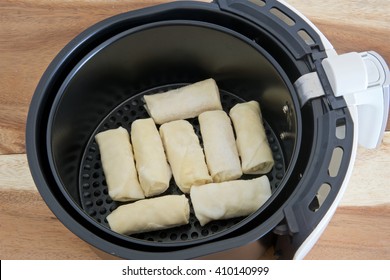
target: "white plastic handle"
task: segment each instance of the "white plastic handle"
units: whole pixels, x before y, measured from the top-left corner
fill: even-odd
[[[363,53],[349,53],[324,59],[322,64],[332,87],[335,96],[343,96],[349,107],[353,106],[357,107],[358,116],[355,122],[359,129],[358,142],[361,146],[368,148],[377,148],[381,142],[386,125],[389,111],[389,93],[390,75],[388,66],[380,55],[374,52],[365,52]]]

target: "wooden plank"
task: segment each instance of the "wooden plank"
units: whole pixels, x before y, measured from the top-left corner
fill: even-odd
[[[345,194],[340,204],[342,206],[372,206],[390,203],[390,178],[388,169],[390,165],[390,132],[386,132],[380,147],[377,149],[366,149],[358,146],[358,149],[353,171]]]
[[[80,239],[63,226],[51,212],[44,203],[37,192],[31,191],[0,191],[0,259],[4,260],[15,259],[96,259],[100,258],[88,244]],[[339,207],[321,238],[307,256],[307,259],[390,259],[390,238],[388,227],[390,223],[390,205],[375,207]]]
[[[72,39],[88,27],[108,17],[127,11],[157,4],[165,1],[152,0],[134,1],[130,0],[124,1],[65,1],[23,0],[11,1],[7,0],[0,3],[0,83],[0,154],[21,153],[25,152],[24,132],[29,103],[40,78],[51,61],[60,50]]]
[[[47,207],[38,193],[29,172],[25,154],[24,130],[29,102],[36,86],[45,69],[57,53],[74,37],[87,27],[107,17],[131,10],[166,2],[167,0],[118,1],[98,0],[87,1],[5,0],[0,2],[0,156],[0,188],[0,259],[94,259],[98,258],[90,246],[76,236],[63,226]],[[383,144],[379,150],[367,150],[359,148],[354,171],[348,188],[339,208],[322,236],[306,259],[390,259],[389,225],[390,219],[388,167],[390,155],[389,147],[390,139],[387,133]],[[374,50],[383,55],[386,60],[390,63],[390,38],[388,34],[390,19],[384,11],[390,10],[390,0],[374,0],[369,2],[361,0],[329,0],[325,2],[309,0],[286,0],[313,21],[328,38],[339,53],[354,51]]]
[[[36,191],[0,191],[0,259],[23,259],[96,259],[97,257],[88,245],[67,229],[52,213],[48,208],[40,196]]]
[[[350,259],[377,260],[390,258],[390,237],[389,233],[390,217],[390,204],[373,207],[339,207],[330,223],[323,234],[306,257],[306,259],[345,260]]]
[[[26,154],[14,154],[12,155],[0,155],[0,191],[14,190],[37,191],[36,187],[31,175],[28,164]]]
[[[0,117],[0,154],[25,153],[24,135],[27,113],[30,101],[36,86],[45,69],[57,53],[73,38],[82,31],[93,24],[108,17],[130,10],[162,3],[169,0],[116,1],[100,0],[85,1],[77,0],[70,1],[26,0],[5,0],[0,3]],[[330,40],[339,52],[371,50],[375,50],[381,53],[390,62],[390,40],[388,33],[390,19],[384,11],[389,10],[389,1],[385,0],[366,1],[348,0],[341,1],[333,0],[324,2],[308,0],[288,0],[299,10],[310,18]]]
[[[367,150],[359,147],[354,171],[351,180],[341,204],[323,235],[308,255],[307,259],[390,259],[390,235],[388,235],[390,224],[390,189],[388,177],[388,170],[390,155],[390,132],[386,132],[382,146],[377,150]],[[94,259],[99,257],[88,245],[73,234],[61,224],[48,208],[38,193],[28,169],[26,155],[0,155],[0,259]]]

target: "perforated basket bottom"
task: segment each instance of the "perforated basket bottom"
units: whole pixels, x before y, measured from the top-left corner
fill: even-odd
[[[118,106],[107,115],[99,125],[89,140],[83,154],[79,174],[79,189],[81,205],[88,214],[99,223],[109,228],[106,216],[124,202],[113,201],[108,194],[108,190],[100,158],[100,154],[98,146],[94,139],[95,135],[100,132],[110,129],[114,129],[120,126],[125,127],[130,133],[130,128],[133,121],[142,118],[148,118],[149,116],[144,108],[142,99],[143,95],[162,92],[185,85],[183,83],[155,88],[141,93],[130,98]],[[199,222],[195,217],[190,198],[190,219],[189,224],[169,229],[131,235],[132,237],[153,242],[162,242],[166,243],[182,241],[197,240],[201,238],[205,238],[228,229],[243,220],[245,217],[234,218],[225,220],[213,221],[202,227]],[[275,163],[274,167],[268,175],[270,181],[272,192],[274,192],[284,175],[285,169],[285,164],[280,144],[271,128],[265,120],[264,125],[269,143],[273,152]],[[245,102],[244,100],[226,91],[220,90],[221,98],[223,108],[227,113],[237,103]],[[176,185],[172,177],[169,188],[161,195],[174,194],[183,194]],[[202,146],[199,124],[197,117],[189,120],[199,138]],[[251,179],[259,176],[244,175],[241,179]]]

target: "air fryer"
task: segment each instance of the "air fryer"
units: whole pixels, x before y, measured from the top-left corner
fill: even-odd
[[[388,95],[389,71],[382,58],[374,52],[337,55],[328,41],[307,19],[280,1],[236,1],[221,0],[208,3],[183,1],[165,4],[120,14],[96,24],[79,35],[62,50],[48,67],[35,91],[28,116],[26,140],[29,165],[38,190],[49,207],[62,223],[78,236],[98,249],[117,257],[129,259],[186,259],[203,257],[256,242],[266,242],[273,247],[276,259],[303,258],[317,240],[333,214],[348,182],[356,154],[357,142],[372,149],[379,144],[386,122],[389,103]],[[237,103],[254,100],[261,104],[268,139],[275,161],[274,169],[267,175],[271,182],[272,196],[263,206],[250,216],[212,222],[202,228],[191,210],[190,224],[179,227],[127,236],[110,231],[106,218],[120,204],[109,197],[100,159],[99,149],[93,138],[98,132],[122,126],[130,131],[131,123],[136,119],[148,117],[142,100],[143,95],[157,93],[214,77],[219,87],[223,109],[227,111]],[[173,180],[166,194],[180,193]],[[195,118],[190,120],[199,135],[199,124]]]

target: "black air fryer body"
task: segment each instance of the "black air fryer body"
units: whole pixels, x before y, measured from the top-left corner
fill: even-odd
[[[32,175],[42,196],[55,215],[74,233],[92,245],[115,256],[132,259],[162,259],[195,258],[241,246],[262,239],[273,240],[278,258],[291,258],[324,217],[338,194],[350,165],[353,142],[354,128],[352,119],[343,97],[335,97],[321,62],[327,55],[320,36],[305,20],[277,1],[239,1],[219,0],[212,3],[188,2],[176,2],[125,13],[105,20],[89,28],[69,43],[52,62],[44,74],[33,97],[27,123],[27,153]],[[142,95],[174,88],[211,77],[215,79],[220,89],[224,109],[228,110],[236,103],[252,100],[260,101],[267,128],[267,134],[277,164],[269,175],[272,185],[273,196],[256,212],[248,217],[216,222],[202,229],[192,214],[190,225],[158,232],[126,236],[111,232],[104,218],[118,205],[109,198],[100,163],[99,150],[92,137],[98,132],[121,125],[130,130],[131,121],[148,116],[142,104]],[[293,84],[301,77],[312,72],[317,73],[324,92],[305,99]],[[318,192],[323,185],[329,187],[325,201],[318,201]],[[335,152],[340,150],[336,169],[329,170]],[[169,192],[174,192],[173,182]],[[196,120],[190,120],[197,127]]]

